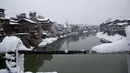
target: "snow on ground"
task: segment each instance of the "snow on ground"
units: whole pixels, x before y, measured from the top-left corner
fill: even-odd
[[[16,56],[13,54],[11,54],[5,53],[5,58],[10,60],[11,61],[6,60],[6,64],[8,68],[10,71],[9,71],[6,69],[0,69],[0,73],[11,73],[9,72],[13,73],[17,73],[15,72],[20,73],[24,73],[24,59],[24,55],[22,54],[20,54],[16,52]],[[30,50],[25,47],[19,37],[18,39],[16,36],[6,36],[0,44],[0,52],[7,52],[11,51],[26,50]],[[59,38],[56,37],[54,38],[48,38],[43,40],[43,42],[46,42],[48,44],[53,42],[57,40]],[[36,72],[39,73],[58,73],[56,72]],[[25,72],[26,73],[34,73],[32,72]],[[16,62],[13,61],[16,59]]]
[[[109,43],[103,44],[93,47],[91,51],[89,52],[94,51],[98,53],[106,53],[117,52],[121,52],[130,51],[130,26],[128,26],[125,30],[127,37],[124,37],[124,38],[114,42],[113,43]]]
[[[20,50],[31,50],[29,49],[28,49],[25,47],[20,39],[21,38],[19,38],[15,36],[6,36],[2,41],[0,44],[0,52],[4,52],[5,54],[6,61],[5,61],[7,66],[11,73],[17,73],[15,72],[19,73],[23,73],[24,69],[23,67],[24,61],[24,55],[23,54],[19,54],[17,53],[19,49]],[[10,73],[5,69],[1,69],[0,72],[1,73]],[[16,53],[16,57],[14,54],[10,54],[6,53],[11,51],[17,51]],[[16,59],[16,62],[13,61]],[[7,60],[8,59],[10,60]]]
[[[104,39],[110,41],[110,42],[114,42],[123,38],[125,38],[125,37],[118,34],[116,34],[113,36],[111,35],[110,37],[107,33],[103,34],[103,32],[98,32],[96,36],[100,38],[100,39]]]
[[[6,69],[0,69],[0,73],[8,73],[10,72]]]
[[[71,33],[66,35],[62,35],[59,37],[52,37],[41,40],[43,41],[37,46],[42,47],[43,47],[47,45],[47,44],[51,44],[52,43],[60,38],[62,38],[72,35],[77,35],[79,33],[77,32],[73,32]]]
[[[51,44],[52,43],[58,39],[58,37],[50,37],[52,38],[47,38],[42,40],[42,42],[37,46],[42,47],[43,47],[47,45],[47,44]]]
[[[92,48],[92,50],[97,52],[98,53],[106,53],[117,52],[130,51],[130,44],[128,40],[124,39],[111,43],[108,43],[96,46]]]
[[[3,52],[14,51],[18,48],[16,47],[19,47],[19,50],[30,50],[25,47],[20,39],[21,38],[19,38],[15,36],[6,36],[2,41],[0,44],[0,52]]]

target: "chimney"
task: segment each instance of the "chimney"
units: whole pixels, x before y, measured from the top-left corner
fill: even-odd
[[[30,12],[29,15],[29,17],[30,19],[35,21],[36,19],[36,14],[38,13],[34,12]]]

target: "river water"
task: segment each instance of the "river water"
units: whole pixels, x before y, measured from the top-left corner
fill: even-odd
[[[123,54],[123,55],[116,54],[102,55],[78,55],[80,54],[74,55],[46,55],[42,54],[38,55],[30,54],[26,54],[25,57],[25,61],[24,65],[25,67],[25,71],[40,72],[48,72],[57,71],[59,73],[128,73],[127,68],[127,56]],[[89,50],[94,46],[101,44],[100,39],[93,34],[86,34],[82,35],[79,35],[67,37],[63,39],[60,39],[52,44],[51,44],[46,47],[40,49],[49,50],[63,50],[67,49],[70,50],[78,50],[87,49]]]

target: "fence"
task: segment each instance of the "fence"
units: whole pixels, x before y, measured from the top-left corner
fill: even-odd
[[[82,54],[86,55],[89,54],[96,54],[94,55],[100,54],[104,55],[105,54],[126,54],[127,56],[128,72],[129,73],[130,73],[130,51],[120,52],[104,53],[100,53],[92,52],[90,53],[90,50],[54,50],[50,51],[46,50],[16,50],[16,52],[8,52],[8,54],[16,54],[15,58],[16,56],[16,64],[18,61],[17,60],[18,56],[17,52],[20,54],[70,54],[68,55],[73,54],[71,55],[76,54]],[[18,71],[16,72],[18,73]]]

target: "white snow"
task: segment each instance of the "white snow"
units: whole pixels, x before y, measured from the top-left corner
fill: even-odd
[[[18,25],[20,23],[10,22],[10,25]]]
[[[39,21],[47,21],[49,19],[36,19]]]
[[[14,33],[17,35],[29,35],[29,33]]]
[[[17,23],[18,21],[11,19],[10,18],[10,22],[14,22]]]
[[[37,46],[42,47],[43,47],[47,45],[47,44],[51,44],[52,43],[58,39],[58,37],[50,37],[52,38],[47,38],[42,40],[42,42]]]
[[[19,50],[30,50],[25,47],[20,39],[21,38],[19,38],[15,36],[6,36],[2,41],[0,44],[0,52],[5,52],[14,51],[18,48],[16,47],[19,46]]]
[[[130,26],[129,26],[125,29],[127,37],[119,40],[112,43],[108,43],[100,45],[93,47],[91,51],[89,52],[94,51],[98,53],[106,53],[117,52],[121,52],[130,51]]]
[[[96,36],[101,39],[104,39],[109,41],[114,42],[121,39],[125,38],[125,37],[118,34],[116,34],[113,36],[111,35],[110,37],[107,33],[103,34],[103,32],[98,32]]]
[[[24,66],[24,54],[20,54],[19,55],[18,50],[28,50],[23,44],[21,40],[20,39],[20,38],[15,37],[17,36],[6,36],[0,44],[0,52],[3,52],[16,51],[16,56],[14,54],[10,54],[6,53],[5,54],[6,59],[10,59],[10,61],[6,60],[6,64],[9,69],[11,73],[24,73],[24,68],[23,64]],[[51,43],[57,40],[56,36],[55,38],[48,38],[42,41],[49,43]],[[1,69],[0,72],[1,73],[9,73],[9,71],[5,69]],[[39,73],[58,73],[54,71],[55,72],[36,72]],[[16,57],[16,61],[17,62],[13,62],[13,59],[14,61]],[[26,73],[34,73],[32,72],[25,72]]]
[[[127,22],[123,23],[117,23],[117,25],[121,25],[128,24]]]
[[[8,55],[4,54],[6,55],[6,59],[10,59],[15,60],[15,58],[13,54],[6,54]]]
[[[36,23],[36,22],[29,19],[23,19],[31,23]]]
[[[7,18],[1,17],[0,18],[1,19],[5,19]]]
[[[5,57],[6,59],[10,59],[11,61],[6,60],[6,64],[7,66],[10,70],[10,72],[14,73],[18,72],[19,73],[23,73],[24,70],[23,65],[24,61],[23,63],[24,59],[24,55],[22,54],[18,54],[18,49],[19,50],[31,50],[29,49],[28,49],[25,47],[20,39],[21,38],[19,38],[15,36],[6,36],[2,41],[0,44],[0,52],[3,52],[5,53]],[[11,52],[9,51],[17,51],[16,53],[16,57],[15,56],[14,54],[9,54],[4,52]],[[15,57],[16,59],[16,62],[13,62],[14,59],[15,61]]]
[[[8,73],[10,72],[6,69],[0,69],[0,73]]]
[[[87,33],[89,31],[83,31],[83,33]]]
[[[44,35],[49,35],[45,32],[41,33]]]
[[[67,35],[61,35],[60,38],[63,38],[69,36]]]
[[[68,50],[66,48],[65,53],[68,53]]]
[[[97,52],[100,53],[106,53],[117,52],[130,51],[130,44],[128,40],[124,39],[111,43],[104,44],[93,47],[92,50]]]

